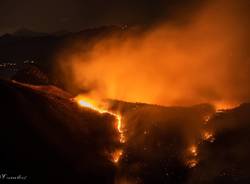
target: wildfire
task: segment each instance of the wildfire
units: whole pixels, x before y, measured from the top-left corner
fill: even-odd
[[[206,124],[210,121],[211,117],[211,115],[208,115],[204,117],[204,124]]]
[[[121,150],[116,150],[116,151],[112,153],[112,160],[114,163],[118,163],[120,159],[123,154],[123,151]]]
[[[204,131],[202,135],[203,140],[206,141],[213,142],[215,139],[212,133],[207,131]]]
[[[197,146],[193,145],[189,148],[189,150],[192,156],[196,157],[198,154]]]
[[[98,102],[92,99],[84,97],[85,96],[79,95],[76,98],[75,96],[75,101],[77,102],[79,106],[89,108],[102,114],[105,113],[109,114],[115,117],[117,121],[117,127],[116,127],[120,135],[120,139],[118,140],[122,143],[125,143],[125,137],[122,128],[122,119],[121,115],[118,114],[105,109],[101,108]],[[121,150],[117,150],[113,153],[112,154],[112,160],[114,163],[118,163],[120,159],[121,155],[122,157],[123,151]]]
[[[195,167],[198,163],[199,162],[195,159],[191,159],[193,160],[189,160],[187,163],[187,165],[190,167],[188,168],[192,168]]]
[[[189,157],[186,163],[189,168],[193,168],[194,167],[198,164],[198,160],[197,158],[198,154],[198,150],[197,146],[193,144],[194,145],[191,145],[188,149],[188,157]]]
[[[216,112],[223,112],[223,111],[235,108],[240,105],[237,103],[231,103],[227,102],[229,103],[223,102],[225,103],[222,102],[220,103],[215,104],[216,110]]]

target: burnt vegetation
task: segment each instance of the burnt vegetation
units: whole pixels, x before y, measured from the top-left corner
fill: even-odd
[[[213,107],[208,104],[204,104],[190,107],[168,107],[137,103],[130,103],[119,101],[109,101],[112,110],[118,111],[122,114],[124,125],[124,131],[126,135],[126,143],[120,145],[118,132],[115,128],[115,118],[108,114],[100,114],[89,109],[81,108],[71,100],[71,95],[53,86],[36,86],[2,80],[0,81],[1,99],[0,111],[1,115],[1,148],[0,155],[1,171],[10,175],[27,175],[29,181],[37,183],[112,183],[116,182],[149,183],[247,183],[249,179],[249,150],[248,146],[250,129],[249,122],[250,104],[244,104],[234,109],[216,113]],[[122,148],[124,153],[118,164],[112,163],[108,154],[118,148]],[[204,129],[213,131],[215,140],[210,142],[202,140],[201,133]],[[193,144],[197,146],[197,154],[192,155],[188,152],[189,148]],[[188,164],[191,159],[196,159],[197,163],[193,168]],[[204,117],[211,115],[209,120],[205,122]]]

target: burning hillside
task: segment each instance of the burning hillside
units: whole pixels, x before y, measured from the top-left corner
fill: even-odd
[[[79,96],[75,98],[63,91],[52,86],[35,86],[19,83],[0,80],[1,93],[0,98],[2,103],[0,107],[1,117],[1,128],[2,146],[0,158],[2,172],[14,175],[21,174],[32,182],[39,183],[119,183],[190,183],[231,183],[235,181],[246,183],[249,179],[248,156],[250,152],[247,145],[249,139],[250,105],[246,104],[234,109],[217,112],[211,105],[205,104],[187,107],[168,107],[139,103],[131,103],[113,100],[97,101]]]
[[[35,34],[26,30],[0,36],[0,75],[8,78],[0,79],[0,183],[8,183],[8,180],[23,180],[27,183],[44,184],[100,184],[193,184],[250,183],[250,102],[250,23],[249,18],[250,0],[212,0],[208,1],[190,0],[165,0],[143,1],[126,0],[120,1],[108,0],[101,3],[97,0],[76,1],[64,0],[59,3],[45,0],[36,3],[13,0],[0,2],[1,13],[0,32],[19,27],[21,23],[37,30],[47,30],[50,34]],[[58,30],[65,26],[68,30],[53,33],[53,28]],[[84,26],[92,28],[86,30]],[[46,24],[43,18],[48,19]],[[45,7],[46,11],[40,8]]]
[[[120,135],[119,141],[121,142],[119,143],[125,143],[125,137],[122,128],[122,119],[121,115],[118,114],[100,107],[99,106],[99,105],[95,103],[98,103],[90,99],[86,98],[82,97],[84,96],[78,95],[74,100],[82,107],[91,109],[100,113],[101,114],[108,114],[115,117],[116,119],[116,128]],[[121,149],[117,149],[112,155],[112,160],[114,163],[118,163],[120,159],[121,155],[122,157],[123,152]]]
[[[2,121],[1,134],[3,142],[0,158],[5,173],[15,173],[20,172],[27,175],[32,182],[39,183],[97,183],[120,184],[124,183],[139,184],[166,183],[228,183],[249,181],[248,156],[249,152],[247,144],[249,140],[249,104],[239,105],[250,100],[249,79],[249,32],[248,15],[244,10],[247,1],[219,0],[205,3],[193,14],[185,24],[175,24],[165,21],[146,28],[119,28],[119,31],[104,29],[103,35],[98,31],[90,37],[70,36],[57,52],[54,77],[70,94],[54,86],[35,86],[12,81],[0,81],[1,97],[2,104],[0,110]],[[48,80],[38,71],[36,80],[32,80],[32,72],[28,71],[18,76],[19,81],[37,84],[47,84]]]
[[[48,86],[35,86],[14,82],[2,81],[1,79],[0,84],[1,96],[0,94],[1,104],[0,108],[1,118],[1,138],[2,142],[1,157],[1,172],[11,175],[16,175],[21,174],[27,176],[29,181],[33,183],[95,183],[112,183],[115,172],[113,163],[109,159],[115,150],[120,147],[119,136],[115,126],[117,120],[112,115],[106,114],[100,114],[92,110],[85,108],[80,108],[76,103],[72,101],[70,95],[57,88]]]

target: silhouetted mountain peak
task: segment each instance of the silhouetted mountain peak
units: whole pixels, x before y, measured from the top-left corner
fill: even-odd
[[[24,28],[22,28],[18,30],[13,33],[14,36],[27,37],[33,37],[46,36],[49,34],[47,33],[37,32]]]
[[[65,30],[58,30],[60,31],[53,32],[52,35],[59,36],[65,36],[71,34],[72,32]]]

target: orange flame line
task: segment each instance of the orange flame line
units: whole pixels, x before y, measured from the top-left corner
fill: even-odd
[[[102,114],[105,113],[109,114],[115,117],[117,121],[117,127],[116,127],[120,135],[120,140],[119,138],[120,143],[125,143],[126,139],[122,129],[122,119],[121,115],[115,113],[110,111],[99,108],[97,104],[96,106],[95,103],[93,100],[86,98],[82,97],[84,96],[79,95],[74,99],[78,104],[79,106],[89,108]],[[114,163],[118,163],[123,152],[122,150],[116,150],[112,155],[112,160]]]

